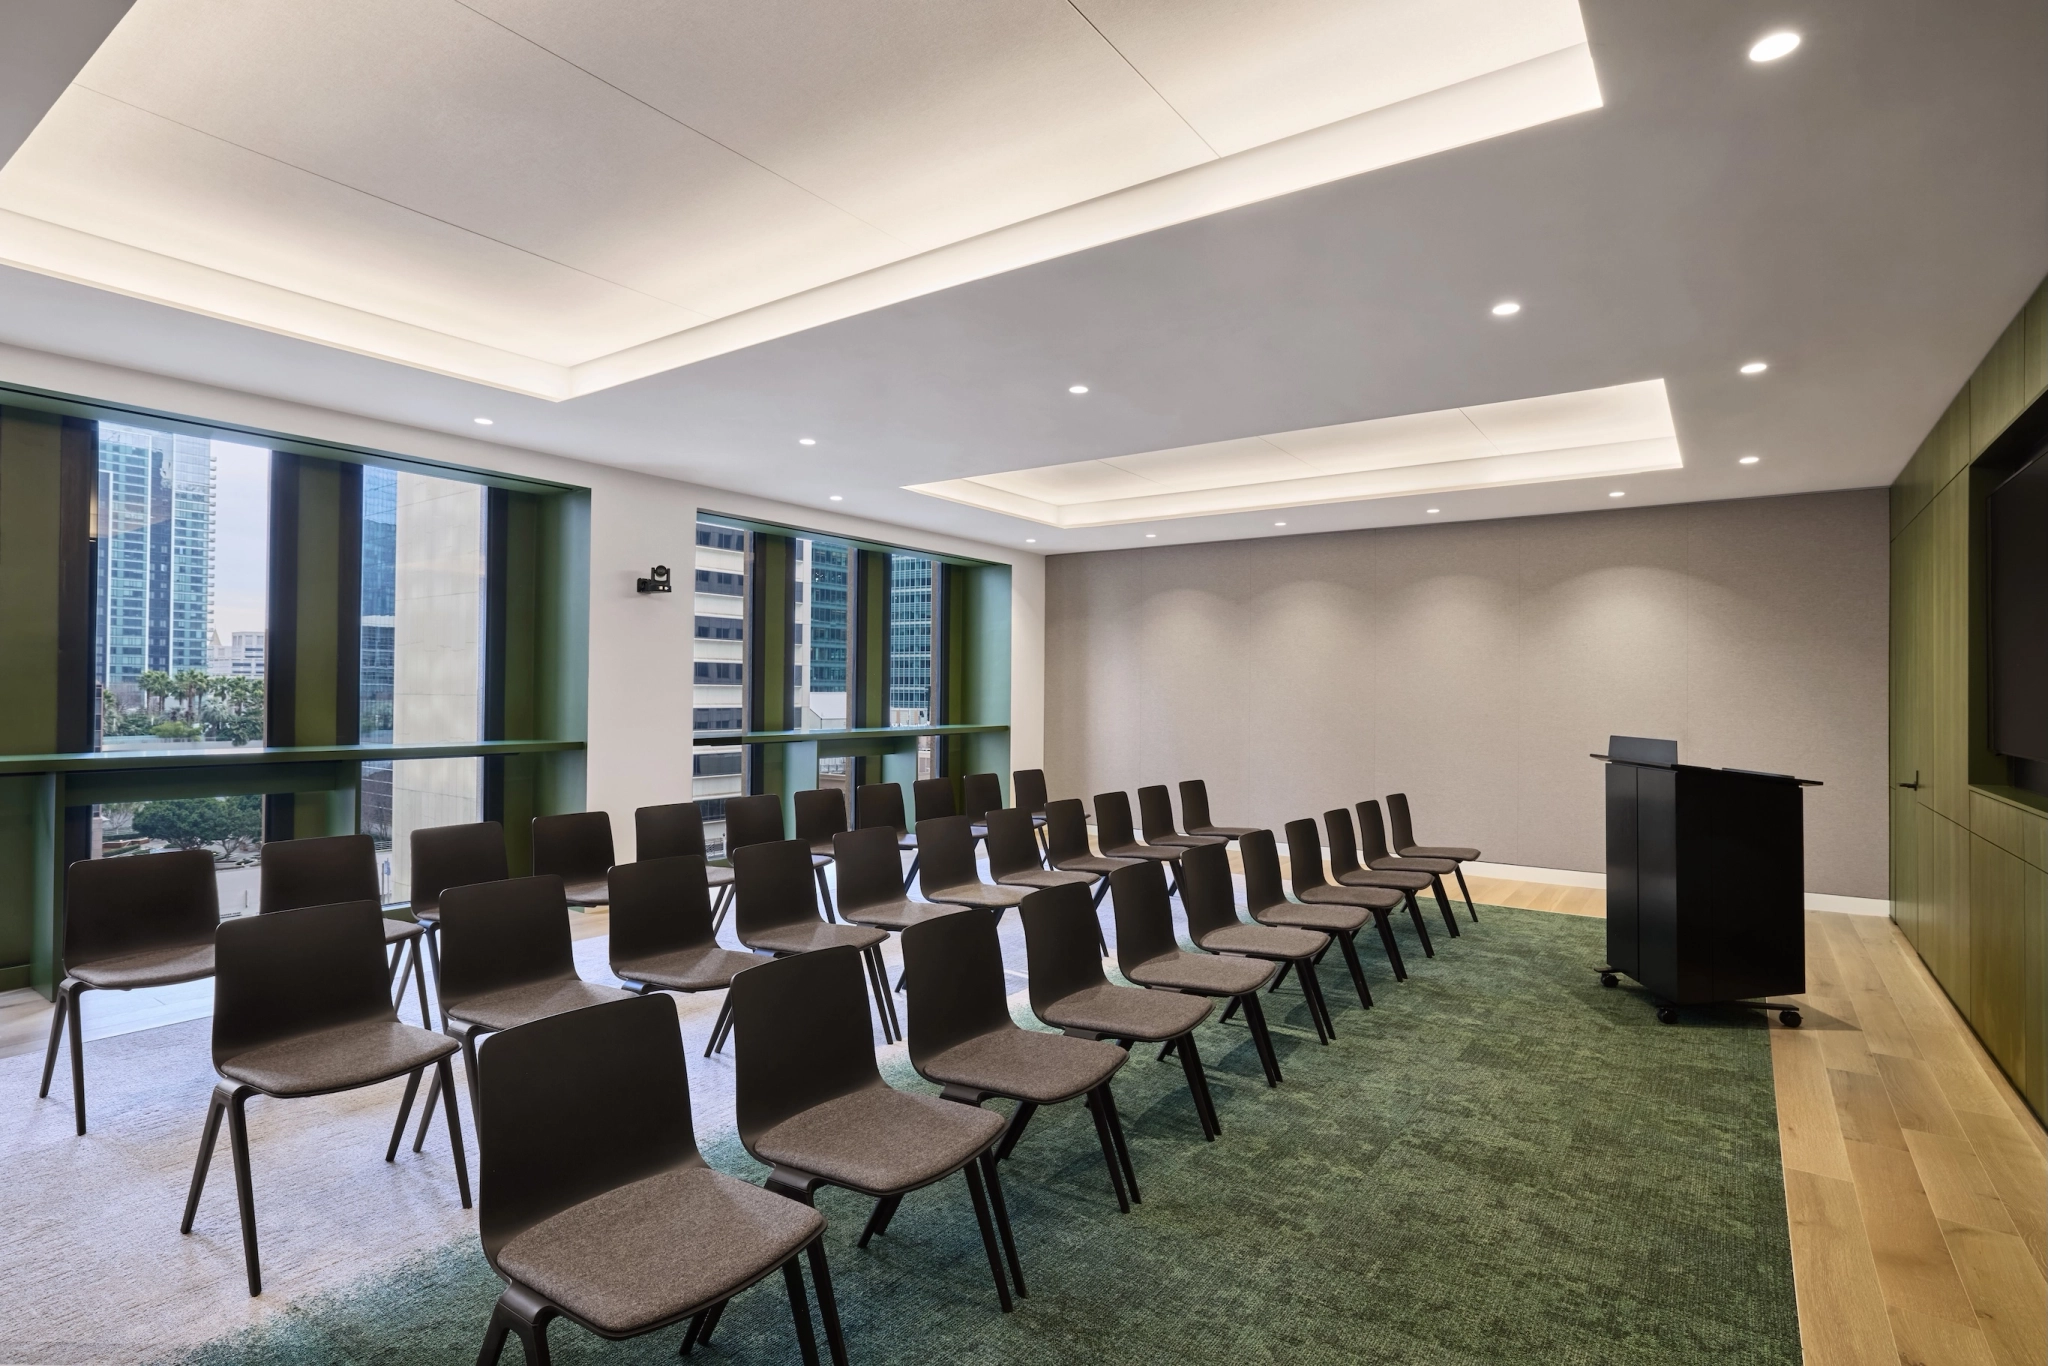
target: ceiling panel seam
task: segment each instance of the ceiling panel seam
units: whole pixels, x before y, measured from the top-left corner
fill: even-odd
[[[1222,155],[1202,132],[1158,88],[1145,73],[1102,30],[1093,18],[1074,0],[1068,0],[1069,5],[1079,17],[1083,19],[1102,41],[1153,93],[1211,153],[1212,158],[1220,160]]]

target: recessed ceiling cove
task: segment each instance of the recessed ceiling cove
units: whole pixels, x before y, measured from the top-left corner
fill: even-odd
[[[1576,0],[916,0],[617,0],[599,5],[524,0],[139,0],[0,173],[0,263],[543,398],[567,399],[971,280],[1599,107],[1601,99]]]
[[[1656,379],[1611,387],[1337,425],[1166,450],[907,486],[910,490],[1055,527],[1076,528],[1641,473],[1683,468],[1663,380]]]

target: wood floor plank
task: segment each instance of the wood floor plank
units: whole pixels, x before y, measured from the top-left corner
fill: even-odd
[[[1785,1167],[1844,1181],[1853,1179],[1846,1157],[1834,1093],[1818,1040],[1811,1031],[1774,1028],[1770,1032],[1778,1113],[1781,1160]]]
[[[2048,1168],[2022,1132],[2018,1121],[2009,1115],[1983,1115],[1963,1110],[1957,1116],[2021,1237],[2038,1266],[2048,1271]]]
[[[1917,1313],[1892,1304],[1889,1308],[1889,1318],[1901,1366],[1997,1366],[1996,1360],[1981,1328],[1974,1324],[1964,1324],[1942,1317]]]
[[[1850,1139],[1844,1143],[1885,1303],[1971,1325],[1977,1321],[1976,1311],[1956,1269],[1945,1238],[1922,1187],[1909,1151]]]
[[[1932,1210],[1939,1221],[2016,1235],[2018,1231],[1997,1188],[1969,1139],[1909,1130],[1904,1133]]]
[[[2048,1359],[2048,1283],[2018,1237],[1958,1224],[1944,1224],[1942,1228],[1977,1315],[1978,1322],[1998,1366],[2039,1366]]]
[[[1901,1128],[1962,1138],[1963,1131],[1944,1095],[1935,1073],[1920,1059],[1874,1051],[1874,1060]]]
[[[1871,1052],[1915,1059],[1920,1057],[1920,1047],[1889,991],[1876,992],[1852,990],[1846,993],[1856,1011],[1858,1022],[1866,1037],[1866,1043]]]
[[[1830,1068],[1829,1077],[1844,1140],[1889,1148],[1906,1153],[1906,1144],[1884,1083],[1876,1074]]]
[[[1797,1305],[1805,1366],[1895,1366],[1899,1359],[1854,1183],[1796,1170],[1785,1171],[1785,1182]]]
[[[1876,1064],[1860,1025],[1853,1001],[1846,996],[1812,998],[1810,1003],[1816,1014],[1808,1020],[1831,1069],[1856,1072],[1876,1077]]]
[[[1876,968],[1864,943],[1851,926],[1842,923],[1856,918],[1840,913],[1819,913],[1829,937],[1840,979],[1849,990],[1881,993],[1886,990],[1883,979]]]

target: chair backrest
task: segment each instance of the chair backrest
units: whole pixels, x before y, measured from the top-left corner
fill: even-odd
[[[565,880],[602,878],[616,860],[609,813],[605,811],[586,811],[534,817],[532,821],[532,867],[536,875],[555,874]]]
[[[1324,877],[1320,833],[1313,818],[1304,818],[1286,823],[1285,832],[1289,853],[1289,869],[1292,888],[1297,896],[1306,890],[1327,885]]]
[[[506,880],[510,876],[503,827],[494,821],[415,829],[410,835],[410,904],[414,914],[437,915],[440,895],[447,887]]]
[[[1392,856],[1387,844],[1385,829],[1378,801],[1369,799],[1355,803],[1358,819],[1359,853],[1363,862],[1369,866],[1375,861]]]
[[[363,900],[381,902],[382,898],[377,872],[374,842],[368,834],[357,834],[265,842],[260,851],[259,911],[265,913]]]
[[[725,809],[727,858],[731,860],[736,850],[744,847],[782,841],[788,838],[781,797],[770,793],[728,798]]]
[[[911,1062],[921,1069],[930,1058],[975,1037],[1016,1027],[1010,1014],[996,920],[986,909],[970,908],[915,923],[901,934],[905,986],[909,1009],[907,1039]]]
[[[706,857],[706,847],[701,810],[694,801],[637,808],[635,812],[636,858],[641,861],[689,855]]]
[[[479,1052],[477,1125],[480,1151],[478,1222],[483,1251],[494,1266],[500,1249],[517,1234],[586,1200],[666,1170],[701,1162],[694,1136],[686,1067],[677,1015],[665,997],[630,998],[555,1015],[499,1033]]]
[[[858,828],[888,828],[900,833],[907,830],[901,785],[895,783],[862,784],[856,792],[855,811]]]
[[[995,773],[966,774],[962,780],[962,812],[973,819],[980,820],[987,812],[1005,806],[1000,777]]]
[[[920,827],[927,819],[935,819],[957,814],[953,779],[944,777],[916,780],[913,784],[913,807],[916,819]]]
[[[868,908],[897,904],[905,899],[903,868],[894,830],[884,827],[872,827],[833,835],[837,904],[842,916],[855,916]]]
[[[849,829],[845,793],[840,787],[797,791],[793,796],[795,837],[813,843],[831,840],[836,835]]]
[[[1047,787],[1043,770],[1037,769],[1012,771],[1012,804],[1030,814],[1044,814],[1048,803]]]
[[[1275,840],[1271,830],[1252,831],[1240,840],[1239,847],[1245,881],[1247,913],[1256,919],[1258,912],[1289,903],[1282,886],[1282,879]]]
[[[220,919],[213,856],[205,848],[182,851],[74,862],[67,867],[65,883],[64,964],[83,964],[143,950],[212,940]]]
[[[1182,817],[1185,829],[1190,831],[1215,824],[1210,816],[1205,780],[1182,780],[1179,784]]]
[[[1057,868],[1065,860],[1088,857],[1094,854],[1089,843],[1084,805],[1079,799],[1063,799],[1049,802],[1046,808],[1049,861]]]
[[[1087,988],[1107,984],[1100,955],[1100,928],[1087,887],[1077,883],[1035,891],[1024,898],[1018,910],[1025,929],[1029,996],[1034,1012],[1040,1015],[1063,999]]]
[[[1414,837],[1408,800],[1405,793],[1393,793],[1385,798],[1387,820],[1390,828],[1391,847],[1394,852],[1417,846],[1417,841]]]
[[[919,821],[918,842],[920,859],[919,880],[922,888],[945,888],[971,885],[980,882],[975,856],[971,817],[963,815],[951,815]]]
[[[1340,807],[1325,812],[1323,818],[1330,858],[1330,874],[1333,880],[1341,879],[1345,875],[1360,869],[1353,825],[1349,808]]]
[[[609,952],[613,964],[657,954],[708,946],[715,940],[705,860],[696,854],[644,860],[612,867],[607,875],[610,899]]]
[[[440,992],[446,1003],[508,986],[576,976],[563,880],[559,875],[549,874],[444,889],[441,898]]]
[[[1138,790],[1139,812],[1144,838],[1148,843],[1155,842],[1160,837],[1172,836],[1180,833],[1175,827],[1172,807],[1168,789],[1162,784],[1143,787]]]
[[[1236,899],[1226,847],[1222,845],[1208,845],[1189,849],[1182,858],[1180,876],[1181,898],[1191,936],[1199,942],[1204,935],[1242,923],[1237,916]]]
[[[1093,802],[1097,840],[1104,853],[1115,847],[1131,845],[1138,842],[1134,833],[1128,795],[1120,790],[1096,795]]]
[[[375,898],[231,919],[220,924],[217,934],[212,1050],[216,1065],[251,1048],[332,1026],[365,1021],[397,1019],[389,992],[382,911]]]
[[[753,934],[785,926],[821,920],[809,844],[800,840],[778,840],[747,845],[732,851],[735,897],[735,926],[743,943]]]
[[[1004,877],[1040,868],[1039,853],[1031,813],[1019,807],[990,809],[985,815],[987,830],[986,846],[991,877],[998,882]]]
[[[736,974],[729,992],[735,1041],[735,1119],[740,1138],[750,1148],[762,1133],[798,1113],[854,1091],[883,1085],[876,1063],[865,979],[858,951],[849,945],[839,945],[762,963]]]
[[[1119,966],[1126,974],[1143,962],[1180,952],[1173,930],[1171,908],[1163,865],[1154,860],[1148,860],[1116,870],[1109,876],[1116,931],[1116,953]]]

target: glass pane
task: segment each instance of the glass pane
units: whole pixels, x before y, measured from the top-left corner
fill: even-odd
[[[933,724],[933,617],[935,562],[930,557],[901,553],[891,554],[889,642],[889,726],[920,726]]]
[[[694,576],[693,683],[693,728],[696,733],[741,732],[744,728],[745,608],[744,579],[748,545],[748,532],[712,523],[697,524]],[[744,792],[743,750],[736,746],[698,747],[693,751],[691,797],[703,805],[707,851],[714,858],[724,854],[723,798]]]
[[[360,738],[364,744],[421,744],[482,738],[485,586],[485,490],[476,484],[367,466],[363,471],[360,676]],[[414,829],[482,820],[481,760],[461,758],[367,763],[363,773],[362,828],[377,841],[386,902],[409,900],[409,836]]]
[[[791,630],[793,705],[798,730],[842,729],[848,724],[849,574],[850,552],[845,546],[809,538],[798,538]]]
[[[98,555],[95,603],[95,670],[98,703],[98,748],[230,747],[261,742],[268,577],[268,503],[271,454],[260,448],[123,424],[99,423],[98,428]]]
[[[260,795],[247,796],[186,798],[105,804],[91,807],[91,858],[112,858],[203,847],[213,854],[222,917],[256,914],[258,907],[262,818]]]

